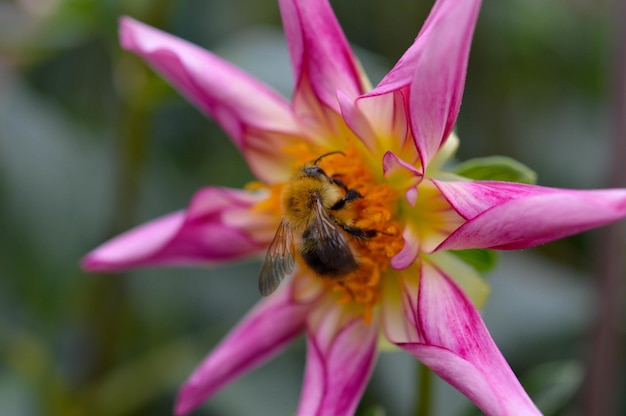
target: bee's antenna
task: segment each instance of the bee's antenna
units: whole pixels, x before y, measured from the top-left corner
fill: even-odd
[[[322,159],[328,156],[335,154],[340,154],[344,156],[346,156],[344,152],[340,151],[332,151],[321,155],[316,159],[313,161],[313,165],[317,165],[318,162]]]

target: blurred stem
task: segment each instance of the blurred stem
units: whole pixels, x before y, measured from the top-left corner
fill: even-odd
[[[116,171],[112,201],[112,216],[107,237],[113,236],[135,225],[140,201],[139,191],[144,173],[149,146],[148,137],[152,115],[162,96],[162,82],[140,59],[121,49],[116,40],[112,45],[112,80],[117,98],[114,136],[115,142],[113,161]],[[85,371],[81,398],[88,414],[102,414],[98,409],[98,404],[92,402],[90,386],[100,386],[129,354],[131,342],[137,342],[138,318],[128,294],[128,281],[124,275],[90,275],[90,284],[84,297],[84,318],[91,346],[89,367]],[[160,27],[166,21],[175,2],[164,0],[158,6],[150,7],[140,20]]]
[[[419,381],[417,399],[415,406],[415,411],[412,413],[416,416],[429,416],[432,414],[433,400],[433,391],[434,393],[433,384],[433,373],[428,367],[418,362],[418,377]]]
[[[598,233],[599,242],[596,253],[597,269],[597,311],[591,332],[592,336],[587,372],[582,397],[583,414],[592,415],[605,415],[620,414],[617,400],[622,394],[619,378],[622,366],[621,354],[623,342],[623,337],[620,330],[623,326],[622,317],[624,313],[623,302],[625,294],[626,263],[624,259],[626,248],[624,226],[623,222],[606,228]],[[610,187],[626,187],[626,170],[622,167],[626,156],[626,27],[623,23],[623,18],[626,14],[626,2],[622,0],[612,1],[613,30],[614,48],[612,67],[613,72],[612,77],[613,82],[610,89],[613,93],[613,129],[610,172]]]
[[[116,105],[118,112],[114,162],[117,171],[114,191],[113,208],[113,215],[108,233],[111,237],[135,225],[139,203],[139,190],[142,180],[148,147],[147,136],[151,116],[155,104],[153,76],[148,76],[148,69],[137,59],[119,50],[114,56],[113,76],[119,99]],[[132,334],[136,328],[137,320],[127,293],[127,281],[123,275],[99,275],[90,277],[91,284],[86,298],[87,302],[85,316],[93,348],[91,367],[85,376],[88,381],[98,380],[110,371],[120,359],[123,350],[128,350],[128,342],[133,340]]]

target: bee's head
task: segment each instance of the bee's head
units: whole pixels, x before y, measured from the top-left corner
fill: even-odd
[[[303,168],[303,172],[306,176],[314,178],[328,178],[328,176],[323,169],[319,167],[314,165],[309,165],[311,166],[306,166]]]
[[[301,171],[303,175],[313,178],[322,178],[326,179],[330,181],[331,180],[327,173],[323,169],[317,165],[322,159],[328,156],[335,154],[339,154],[346,155],[341,151],[333,151],[321,155],[313,161],[308,163],[303,167]]]

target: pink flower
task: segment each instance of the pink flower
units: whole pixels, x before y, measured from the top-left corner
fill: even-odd
[[[376,235],[358,239],[345,232],[360,266],[344,280],[319,277],[297,255],[295,271],[274,293],[262,300],[209,355],[182,387],[175,407],[178,415],[187,414],[236,377],[276,355],[301,332],[306,332],[309,352],[298,415],[353,415],[373,368],[380,335],[416,357],[490,415],[530,415],[539,413],[494,343],[477,310],[487,296],[488,288],[474,269],[446,251],[477,248],[510,250],[530,247],[626,217],[626,190],[567,190],[496,181],[473,181],[441,170],[444,161],[451,156],[459,142],[452,131],[460,107],[471,39],[481,0],[438,0],[414,43],[382,81],[371,89],[326,0],[279,0],[296,81],[294,97],[291,103],[253,78],[209,52],[129,18],[122,18],[120,35],[123,47],[141,56],[201,110],[216,120],[232,138],[259,181],[244,191],[214,187],[199,190],[186,210],[162,217],[111,240],[88,254],[82,263],[88,271],[113,271],[149,265],[194,265],[264,256],[284,213],[281,197],[295,170],[326,152],[343,151],[320,160],[319,167],[361,193],[342,210],[342,221],[363,230],[375,230]],[[334,193],[345,192],[334,184]]]

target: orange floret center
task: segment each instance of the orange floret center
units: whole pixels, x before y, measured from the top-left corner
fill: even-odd
[[[380,176],[372,172],[357,149],[353,145],[342,149],[315,148],[311,146],[302,144],[292,148],[285,149],[286,153],[292,155],[294,172],[326,153],[337,150],[342,152],[325,157],[317,164],[328,176],[337,178],[344,182],[348,188],[357,190],[363,197],[349,202],[341,211],[336,213],[345,222],[364,230],[375,230],[377,235],[367,238],[359,238],[345,233],[359,266],[356,270],[338,279],[318,276],[328,291],[333,293],[337,302],[352,308],[355,313],[363,316],[366,321],[370,321],[373,307],[378,304],[381,296],[380,280],[388,268],[391,258],[402,249],[403,241],[400,228],[396,219],[397,195],[387,184],[375,179]],[[269,187],[269,197],[258,205],[257,209],[275,213],[278,217],[282,217],[281,199],[284,183]],[[297,260],[300,267],[311,271],[301,257],[297,255]]]

